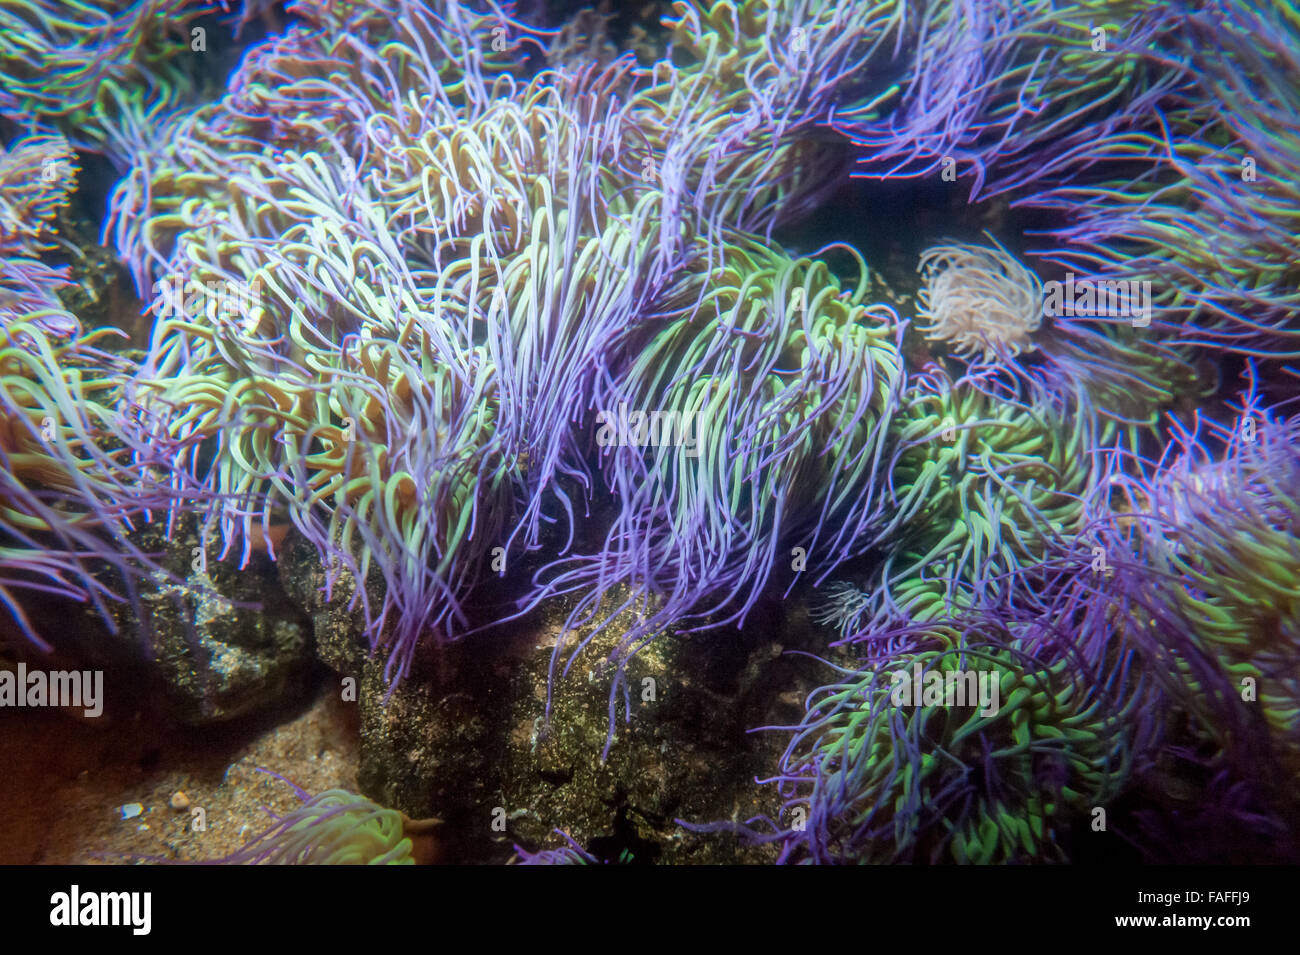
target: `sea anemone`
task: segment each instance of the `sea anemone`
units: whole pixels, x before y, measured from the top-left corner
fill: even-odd
[[[64,241],[57,234],[56,216],[67,204],[74,188],[79,167],[76,157],[66,139],[56,134],[37,134],[13,142],[7,149],[0,148],[0,325],[20,321],[37,324],[57,336],[69,336],[79,330],[80,322],[61,304],[57,293],[70,285],[67,267],[51,266],[38,258]]]
[[[1148,656],[1162,658],[1162,669],[1169,674],[1170,697],[1198,719],[1202,732],[1218,741],[1227,757],[1253,763],[1260,756],[1249,748],[1249,726],[1260,716],[1291,777],[1300,771],[1300,613],[1295,584],[1300,578],[1300,513],[1295,502],[1300,493],[1300,420],[1266,409],[1252,386],[1238,407],[1238,417],[1231,426],[1199,421],[1192,427],[1175,426],[1168,461],[1116,483],[1117,501],[1110,521],[1098,527],[1096,536],[1117,572],[1105,588],[1129,605],[1136,637],[1146,642]],[[1142,632],[1143,621],[1150,621],[1151,634]]]
[[[573,588],[585,591],[575,622],[614,585],[633,581],[644,599],[674,589],[664,611],[624,641],[624,651],[673,622],[727,607],[724,623],[744,619],[786,546],[817,553],[820,575],[865,543],[881,512],[871,479],[901,374],[896,315],[863,303],[866,285],[844,293],[822,263],[777,255],[738,228],[768,229],[798,212],[807,190],[825,185],[805,142],[861,51],[880,41],[892,18],[846,5],[824,12],[713,8],[705,19],[744,41],[751,67],[730,71],[731,54],[685,7],[675,29],[697,39],[702,61],[638,74],[623,60],[596,71],[565,65],[524,82],[522,44],[498,52],[492,30],[536,38],[497,7],[342,11],[303,2],[294,9],[319,29],[292,30],[249,53],[223,101],[168,121],[169,134],[114,191],[109,230],[157,317],[151,348],[131,393],[183,450],[175,467],[212,496],[204,526],[244,561],[254,526],[281,508],[317,547],[330,581],[377,570],[386,584],[382,607],[359,587],[372,647],[387,646],[389,676],[404,676],[419,639],[455,639],[476,630],[461,607],[496,559],[540,547],[543,524],[567,524],[570,549],[582,497],[592,495],[598,413],[622,406],[726,422],[699,447],[621,447],[599,457],[601,474],[620,511],[601,555],[568,555],[523,600],[525,609]],[[217,286],[242,301],[229,310],[189,291]],[[706,131],[738,120],[751,132],[713,144]],[[789,51],[800,54],[801,73],[780,69]],[[830,80],[811,86],[805,72],[826,67]]]
[[[1011,357],[1034,347],[1031,337],[1042,323],[1042,282],[995,241],[996,247],[961,244],[940,245],[924,251],[918,268],[924,279],[919,295],[918,317],[929,340],[949,342],[960,356],[981,352],[986,361],[999,356]]]
[[[115,329],[84,333],[74,316],[60,308],[54,294],[67,282],[59,273],[31,260],[0,258],[0,288],[27,289],[0,311],[0,601],[14,617],[24,635],[43,651],[51,647],[35,630],[16,595],[18,590],[35,591],[92,603],[111,630],[117,630],[104,601],[119,598],[99,572],[112,568],[132,600],[139,575],[159,569],[131,540],[129,532],[155,508],[166,506],[171,497],[160,475],[169,450],[163,442],[144,448],[134,461],[130,452],[138,422],[133,407],[118,402],[131,365],[98,347]]]
[[[404,836],[402,814],[395,810],[385,809],[354,793],[335,788],[306,799],[302,806],[277,820],[276,824],[257,836],[238,852],[220,861],[225,864],[320,865],[412,865],[411,840]]]
[[[918,52],[894,113],[865,123],[845,110],[834,122],[865,148],[860,174],[876,178],[931,174],[941,168],[972,174],[971,201],[1006,193],[1014,205],[1065,217],[1063,223],[1044,231],[1053,241],[1040,255],[1084,281],[1132,281],[1149,287],[1151,311],[1140,320],[1151,343],[1283,358],[1300,354],[1290,319],[1300,293],[1291,252],[1298,207],[1292,184],[1299,178],[1296,76],[1300,71],[1300,24],[1283,8],[1238,0],[1167,4],[1146,0],[998,3],[949,0],[927,6],[918,35]]]
[[[1163,33],[1159,42],[1131,57],[1150,66],[1144,72],[1165,77],[1166,90],[1148,108],[1102,128],[1079,152],[1074,169],[1117,170],[1111,176],[1074,176],[1023,200],[1025,205],[1067,211],[1071,221],[1051,232],[1057,246],[1047,257],[1085,277],[1095,273],[1121,274],[1151,287],[1159,335],[1192,349],[1284,358],[1300,355],[1300,338],[1291,321],[1300,293],[1292,246],[1300,205],[1293,185],[1300,176],[1300,103],[1295,76],[1300,75],[1300,24],[1282,8],[1234,0],[1159,9],[1159,19],[1176,28]]]
[[[248,865],[413,865],[425,849],[428,835],[439,820],[411,820],[399,811],[385,808],[356,793],[341,789],[332,789],[313,796],[278,774],[268,773],[291,787],[303,805],[282,816],[277,816],[274,825],[255,836],[236,852],[220,859],[202,860],[208,864]]]
[[[346,574],[360,581],[375,569],[385,584],[382,606],[358,586],[372,645],[389,647],[388,673],[404,676],[419,638],[454,639],[467,625],[459,603],[502,545],[525,485],[520,461],[531,451],[534,476],[565,467],[567,430],[555,426],[584,388],[546,365],[570,344],[586,299],[552,300],[540,284],[591,277],[593,261],[629,300],[631,279],[591,236],[577,250],[567,244],[587,220],[567,216],[552,196],[575,168],[587,170],[561,193],[579,210],[598,195],[606,170],[578,161],[586,144],[557,92],[538,81],[513,98],[497,98],[479,71],[493,65],[507,75],[514,59],[493,54],[456,70],[443,45],[488,51],[494,18],[452,6],[443,20],[421,7],[398,19],[359,9],[344,25],[328,10],[302,5],[356,52],[350,67],[320,48],[327,33],[294,30],[252,52],[224,101],[173,121],[169,144],[117,187],[110,226],[157,318],[149,354],[132,384],[131,397],[154,412],[162,436],[181,449],[173,468],[208,493],[203,536],[220,537],[222,554],[247,562],[257,529],[284,512],[319,550],[330,589]],[[392,71],[430,111],[407,118],[408,105],[387,101],[361,64]],[[328,117],[301,108],[317,84],[328,87],[337,110]],[[383,35],[387,68],[372,63],[371,34]],[[569,365],[571,376],[597,373],[578,354]],[[548,254],[561,232],[569,254]],[[183,169],[183,187],[163,189]]]
[[[649,328],[601,404],[609,441],[596,434],[608,488],[616,496],[618,511],[600,554],[568,557],[546,568],[538,598],[575,590],[582,594],[565,627],[572,632],[597,618],[604,623],[633,606],[644,618],[625,633],[617,655],[624,658],[671,624],[713,627],[742,622],[771,581],[786,573],[786,560],[801,549],[820,578],[870,545],[871,538],[902,518],[888,512],[874,475],[886,448],[889,424],[902,384],[898,318],[887,307],[862,305],[863,288],[842,291],[822,262],[793,260],[752,240],[727,246],[721,267],[709,274],[694,269],[666,303],[671,321]],[[686,425],[686,434],[621,434],[612,420],[621,406]],[[624,583],[633,591],[613,612],[603,605],[605,596]]]
[[[1079,661],[1047,644],[1021,650],[1000,625],[968,617],[951,622],[954,630],[968,634],[962,645],[925,649],[928,639],[920,633],[910,642],[919,649],[874,660],[860,671],[842,670],[844,680],[818,690],[808,699],[806,716],[792,737],[774,781],[786,797],[778,838],[783,844],[782,861],[839,862],[1024,862],[1062,859],[1070,818],[1105,803],[1119,791],[1131,767],[1129,686],[1096,682]],[[915,681],[925,687],[968,687],[973,684],[992,691],[981,697],[987,707],[965,697],[900,697],[898,689]]]
[[[56,134],[41,133],[24,137],[10,144],[7,149],[0,147],[0,256],[34,256],[55,246],[55,220],[59,210],[67,205],[75,188],[79,165],[76,155],[65,138]]]
[[[870,595],[854,584],[844,581],[832,581],[820,592],[810,607],[811,618],[816,623],[833,628],[842,636],[846,637],[862,630],[862,616],[871,606]]]
[[[565,844],[556,848],[540,850],[536,852],[531,852],[516,845],[517,865],[587,865],[600,864],[600,860],[585,849],[565,832],[556,829],[556,833],[564,839]]]
[[[81,0],[3,0],[0,6],[0,71],[6,79],[0,94],[0,113],[25,128],[55,127],[68,136],[79,149],[107,150],[122,162],[129,158],[113,149],[111,128],[122,119],[121,108],[127,102],[147,115],[178,106],[197,85],[191,71],[191,22],[217,7],[202,0],[109,0],[92,3]]]
[[[1064,409],[1044,401],[1020,402],[1002,393],[993,367],[954,379],[935,365],[913,378],[895,416],[889,455],[882,464],[889,510],[900,520],[877,546],[878,561],[867,582],[867,606],[856,611],[849,640],[875,641],[894,632],[893,624],[937,620],[970,608],[1016,600],[1034,604],[1034,590],[1018,584],[1023,573],[1040,570],[1054,540],[1078,531],[1085,518],[1084,501],[1103,478],[1103,458],[1095,452],[1098,428],[1084,401]]]
[[[773,226],[811,208],[833,183],[842,160],[818,132],[835,108],[852,109],[857,117],[872,117],[895,88],[861,89],[867,64],[891,44],[900,42],[908,5],[900,0],[869,4],[836,0],[826,3],[719,0],[697,4],[674,2],[675,15],[666,18],[672,55],[645,72],[649,83],[634,101],[649,149],[637,158],[651,157],[666,178],[681,178],[700,229],[718,249],[732,228],[767,235]]]

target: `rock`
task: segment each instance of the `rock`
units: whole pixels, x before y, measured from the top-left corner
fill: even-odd
[[[560,845],[559,828],[599,855],[643,861],[711,863],[772,860],[773,846],[747,847],[731,834],[694,835],[676,824],[677,817],[703,823],[779,814],[781,805],[774,787],[757,787],[753,777],[770,773],[785,746],[785,736],[749,733],[753,726],[798,723],[805,694],[825,679],[825,673],[803,659],[782,655],[782,645],[809,645],[806,614],[755,614],[755,619],[780,620],[781,633],[759,624],[743,634],[729,629],[702,635],[664,635],[636,656],[626,667],[633,719],[625,725],[621,701],[616,738],[605,763],[600,760],[609,724],[609,694],[613,671],[604,661],[633,620],[625,615],[595,638],[565,677],[557,677],[549,723],[545,713],[552,651],[568,610],[559,600],[533,616],[444,646],[421,645],[407,678],[395,688],[384,680],[384,654],[370,654],[360,607],[347,609],[356,582],[344,578],[326,600],[323,568],[312,544],[291,532],[278,550],[278,569],[286,594],[312,619],[319,658],[355,685],[360,724],[359,788],[367,797],[417,818],[439,817],[439,842],[445,861],[507,861],[517,843],[531,850]],[[372,607],[382,604],[382,579],[367,581]],[[517,594],[478,593],[484,602],[497,608]]]
[[[326,575],[315,547],[295,530],[291,530],[277,550],[277,565],[280,580],[286,594],[311,619],[317,656],[329,667],[342,675],[359,678],[368,650],[363,609],[359,601],[354,609],[347,607],[355,592],[356,582],[348,573],[343,573],[328,600],[325,591]],[[376,573],[368,583],[372,606],[382,606],[383,586]]]
[[[410,677],[391,692],[382,679],[382,658],[362,662],[360,786],[369,797],[417,817],[435,816],[445,821],[439,833],[450,859],[506,861],[516,843],[532,850],[560,845],[559,828],[601,857],[637,861],[722,863],[772,861],[772,846],[747,847],[731,834],[695,835],[677,825],[677,818],[703,823],[780,814],[780,801],[773,787],[757,787],[753,777],[771,772],[785,745],[784,736],[747,732],[757,725],[797,722],[804,693],[817,683],[805,661],[782,655],[777,633],[723,631],[703,636],[664,635],[631,660],[626,669],[632,704],[631,723],[624,723],[621,693],[616,737],[605,762],[600,759],[606,739],[612,669],[604,660],[631,620],[624,618],[595,638],[565,677],[557,677],[549,724],[545,716],[550,657],[566,611],[556,605],[547,616],[511,633],[484,633],[464,642],[419,654]]]
[[[119,628],[118,640],[126,642],[160,684],[171,714],[181,722],[196,725],[229,720],[284,703],[298,695],[297,687],[305,687],[314,661],[310,621],[285,597],[272,564],[264,555],[254,554],[248,567],[238,570],[233,560],[219,561],[213,553],[200,562],[197,537],[192,519],[181,520],[171,542],[161,539],[161,523],[149,525],[139,534],[144,550],[166,553],[160,565],[171,575],[156,573],[141,586],[138,601],[114,605]]]

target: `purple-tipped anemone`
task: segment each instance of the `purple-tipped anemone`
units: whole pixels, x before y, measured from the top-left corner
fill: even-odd
[[[523,865],[585,865],[600,864],[600,860],[585,849],[565,832],[556,829],[556,834],[564,838],[565,844],[559,847],[531,852],[517,845],[515,849],[517,860],[516,864]]]
[[[1061,857],[1061,844],[1074,818],[1092,806],[1105,804],[1120,791],[1148,731],[1132,724],[1141,719],[1142,675],[1128,668],[1090,664],[1072,646],[1070,628],[1045,621],[1006,620],[996,611],[970,614],[932,626],[909,625],[896,641],[913,649],[867,658],[857,670],[836,667],[842,679],[811,694],[801,726],[765,728],[792,734],[778,774],[765,782],[776,784],[785,798],[780,820],[753,819],[742,825],[689,826],[705,830],[732,829],[759,841],[778,841],[783,862],[941,862],[1039,861]]]

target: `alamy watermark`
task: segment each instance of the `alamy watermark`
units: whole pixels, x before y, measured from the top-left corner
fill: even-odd
[[[263,286],[259,280],[248,283],[225,281],[214,281],[203,283],[193,280],[186,282],[165,278],[153,284],[153,292],[159,302],[158,318],[163,320],[183,316],[189,318],[205,317],[213,323],[230,323],[236,320],[242,320],[245,331],[252,334],[260,320],[263,306]]]
[[[0,707],[55,707],[82,708],[85,717],[98,718],[103,712],[103,671],[58,671],[28,670],[25,663],[18,663],[16,671],[0,670]]]
[[[1133,327],[1145,327],[1150,324],[1152,311],[1152,289],[1150,280],[1100,280],[1084,279],[1076,281],[1074,272],[1067,272],[1065,282],[1049,281],[1044,284],[1044,296],[1043,313],[1049,317],[1114,317],[1131,319]]]
[[[924,672],[920,661],[916,661],[911,670],[895,670],[891,675],[891,702],[895,707],[912,706],[979,707],[979,716],[994,717],[1000,709],[1000,674],[994,670],[954,670],[942,671],[934,669]]]
[[[679,446],[684,448],[687,457],[699,457],[703,414],[699,412],[693,417],[679,411],[659,411],[629,410],[626,402],[621,402],[617,411],[599,410],[596,420],[600,427],[597,433],[597,444],[601,447],[646,447]]]
[[[50,925],[57,927],[95,926],[100,927],[130,927],[134,936],[150,935],[152,894],[147,891],[98,892],[82,890],[74,883],[67,892],[56,892],[51,897]]]

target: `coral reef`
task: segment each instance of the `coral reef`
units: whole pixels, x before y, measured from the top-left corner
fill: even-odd
[[[1027,862],[1071,860],[1094,812],[1169,781],[1168,765],[1199,778],[1222,813],[1267,830],[1300,770],[1300,605],[1295,604],[1299,419],[1289,416],[1282,362],[1295,357],[1298,24],[1288,11],[1247,1],[1029,0],[675,2],[659,36],[619,55],[609,14],[587,10],[568,24],[536,23],[497,1],[293,2],[245,5],[232,26],[264,25],[217,94],[207,84],[234,47],[202,64],[190,57],[214,10],[185,0],[91,6],[0,0],[0,115],[16,137],[0,157],[0,595],[32,653],[53,649],[24,607],[34,595],[87,602],[156,668],[182,721],[223,721],[267,706],[304,678],[312,651],[358,696],[361,788],[388,807],[336,790],[312,798],[226,862],[412,862],[401,811],[451,820],[438,850],[460,860],[517,853],[523,861]],[[971,203],[1004,200],[981,222],[991,245],[969,242],[975,212],[923,241],[913,315],[848,242],[787,249],[777,237],[834,196],[852,170],[864,182],[958,184]],[[142,351],[114,347],[109,323],[86,331],[67,260],[90,256],[56,228],[84,168],[116,169],[101,235],[132,280],[150,330]],[[950,688],[969,678],[996,700],[898,699],[898,673]],[[1200,365],[1252,376],[1235,407]],[[827,658],[835,682],[809,693],[808,661],[782,648]],[[1036,223],[1043,249],[1004,235],[995,219]],[[1266,757],[1282,782],[1245,778]]]

